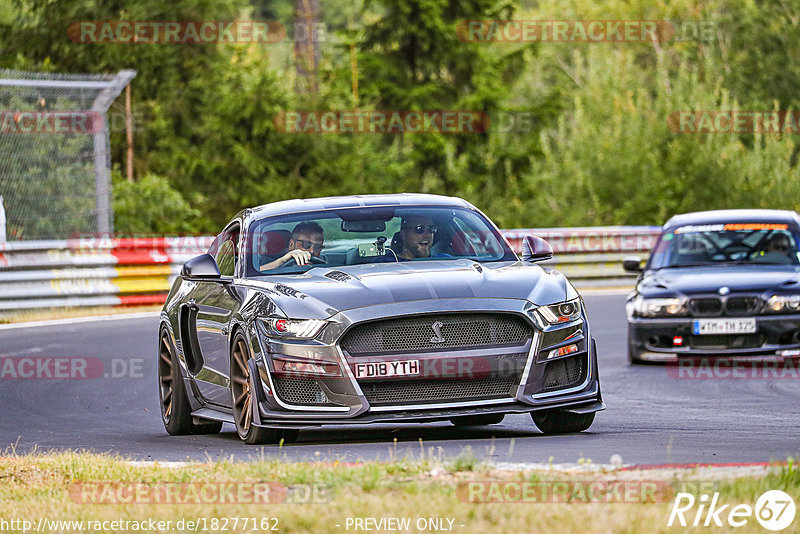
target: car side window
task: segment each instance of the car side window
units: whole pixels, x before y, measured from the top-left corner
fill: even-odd
[[[218,249],[219,249],[220,241],[223,236],[222,234],[218,235],[217,235],[211,244],[207,252],[209,254],[212,256],[216,256]]]
[[[239,236],[239,225],[232,227],[219,236],[219,246],[214,256],[222,276],[234,276],[237,258],[237,248]]]

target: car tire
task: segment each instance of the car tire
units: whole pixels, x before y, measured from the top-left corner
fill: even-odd
[[[233,416],[238,435],[244,442],[251,445],[280,443],[284,442],[288,443],[296,440],[300,432],[296,429],[262,428],[254,425],[252,410],[258,407],[253,401],[253,393],[251,386],[250,368],[248,364],[250,353],[246,340],[240,332],[234,338],[231,351],[230,366],[230,387]]]
[[[218,433],[222,427],[222,422],[211,421],[201,424],[196,424],[191,414],[191,408],[181,372],[176,349],[166,329],[162,329],[159,341],[159,353],[157,374],[159,383],[159,398],[162,418],[166,431],[172,435],[209,434]]]
[[[449,420],[452,424],[458,427],[479,426],[497,424],[501,423],[506,415],[504,414],[487,414],[485,415],[479,415],[455,417]]]
[[[531,412],[531,416],[535,424],[540,431],[545,434],[557,434],[581,432],[588,429],[594,421],[595,413],[583,414],[576,414],[564,411],[556,410],[546,410],[544,411]]]

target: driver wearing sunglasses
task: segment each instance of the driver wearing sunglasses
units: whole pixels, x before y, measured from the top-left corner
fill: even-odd
[[[402,239],[403,249],[397,256],[405,259],[426,258],[431,256],[431,247],[433,243],[435,235],[438,229],[431,218],[424,216],[410,216],[401,220],[401,226],[400,235]]]
[[[298,265],[302,266],[311,262],[313,257],[320,258],[321,252],[324,246],[324,233],[322,228],[317,223],[311,222],[303,222],[295,226],[288,243],[287,251],[278,258],[260,267],[260,270],[268,270],[277,268],[292,260]]]

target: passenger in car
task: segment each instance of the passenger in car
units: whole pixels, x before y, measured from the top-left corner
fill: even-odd
[[[400,241],[402,247],[397,254],[398,258],[407,259],[426,258],[431,256],[431,247],[438,229],[430,217],[413,215],[401,219]]]
[[[279,257],[261,266],[260,270],[268,270],[277,268],[292,260],[298,265],[306,265],[312,261],[312,256],[319,259],[324,245],[324,232],[321,226],[314,222],[302,222],[295,226],[287,245],[287,250]]]

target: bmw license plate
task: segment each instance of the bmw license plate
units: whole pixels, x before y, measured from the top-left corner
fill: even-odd
[[[757,331],[755,318],[745,318],[741,319],[717,319],[695,320],[693,323],[693,335],[699,335],[732,334],[749,334]]]
[[[393,361],[366,363],[357,363],[355,369],[355,378],[371,378],[399,376],[419,375],[420,371],[419,360],[402,360],[398,361]]]

